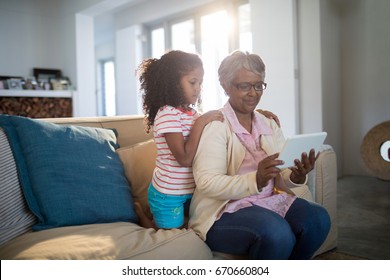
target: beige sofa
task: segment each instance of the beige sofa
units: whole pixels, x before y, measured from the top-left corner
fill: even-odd
[[[38,231],[31,231],[32,226],[37,222],[24,202],[21,217],[7,225],[2,224],[1,228],[16,227],[12,234],[6,236],[2,232],[0,251],[0,259],[202,259],[229,258],[233,257],[211,251],[203,241],[190,229],[155,230],[143,228],[133,223],[123,222],[92,224],[59,227]],[[120,147],[116,152],[119,156],[123,164],[126,177],[130,183],[133,197],[138,200],[146,209],[146,190],[151,178],[156,153],[154,143],[150,136],[144,132],[142,116],[116,116],[109,117],[45,119],[44,121],[65,125],[85,126],[107,128],[116,130]],[[335,154],[330,146],[325,146],[317,162],[316,169],[309,175],[309,187],[311,194],[315,201],[325,206],[329,212],[332,222],[332,227],[327,239],[317,254],[327,251],[336,247],[337,243],[337,224],[336,191],[337,178]],[[0,177],[1,182],[0,195],[5,196],[5,182],[11,173],[7,171],[5,178]],[[10,147],[4,141],[0,148],[0,155],[9,152]],[[1,205],[2,221],[6,220],[7,205]],[[21,190],[15,189],[11,196],[22,196]]]

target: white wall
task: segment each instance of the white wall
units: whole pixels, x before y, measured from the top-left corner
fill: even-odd
[[[12,75],[25,77],[32,76],[32,68],[39,68],[61,69],[64,76],[68,76],[73,83],[77,85],[76,62],[76,56],[75,39],[76,41],[75,15],[77,12],[85,9],[101,1],[102,0],[69,0],[65,1],[59,0],[0,0],[0,74],[5,76]]]
[[[49,68],[62,69],[61,59],[57,56],[62,51],[58,49],[61,39],[60,24],[56,17],[56,10],[55,3],[43,0],[34,2],[25,0],[14,1],[0,0],[0,75],[8,76],[12,75],[25,77],[32,76],[33,73],[32,68]]]
[[[342,154],[341,133],[341,108],[340,45],[340,15],[338,6],[335,1],[305,0],[297,0],[298,25],[299,77],[300,103],[300,125],[302,133],[308,133],[322,130],[327,132],[328,135],[325,142],[333,147],[338,155]],[[338,157],[338,173],[341,174],[342,166],[342,156]]]
[[[308,133],[322,131],[323,127],[322,94],[323,96],[322,85],[322,59],[321,52],[322,48],[320,12],[320,0],[301,0],[297,2],[298,24],[298,59],[299,63],[298,72],[299,80],[300,100],[299,117],[300,129],[302,133]]]
[[[342,99],[341,84],[342,80],[341,75],[341,43],[340,39],[341,33],[341,24],[339,8],[337,4],[338,0],[333,1],[320,1],[320,4],[321,38],[321,81],[322,121],[323,130],[328,132],[326,143],[331,144],[337,155],[338,170],[338,174],[342,174],[343,159],[342,154],[343,149],[342,144]]]
[[[81,14],[76,14],[76,55],[77,77],[78,84],[77,93],[73,98],[73,111],[75,116],[81,116],[85,117],[97,115],[96,81],[95,70],[96,72],[95,61],[95,49],[93,35],[93,18],[87,15]]]
[[[259,54],[266,65],[266,80],[268,86],[260,102],[260,107],[271,111],[277,114],[281,121],[285,135],[290,135],[298,133],[298,117],[296,109],[297,101],[296,80],[294,75],[296,67],[295,63],[294,14],[294,0],[250,0],[252,18],[253,52]]]
[[[343,132],[342,136],[343,146],[343,174],[368,174],[360,157],[360,146],[365,135],[374,126],[382,122],[390,120],[390,28],[390,2],[386,0],[365,1],[361,0],[346,0],[342,9],[342,54],[341,58],[342,68],[342,115],[343,121],[342,126]]]
[[[140,41],[141,31],[141,26],[134,25],[116,32],[116,79],[117,113],[119,115],[134,114],[142,114],[140,101],[138,97],[138,85],[136,79],[135,71],[142,59],[142,41]]]

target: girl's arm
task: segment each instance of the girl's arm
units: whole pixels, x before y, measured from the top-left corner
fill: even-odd
[[[192,128],[189,137],[185,142],[182,133],[165,133],[165,137],[167,144],[175,158],[181,166],[191,166],[194,157],[196,152],[203,129],[209,122],[217,120],[219,121],[223,121],[223,117],[222,113],[218,110],[214,110],[206,113],[197,118]]]

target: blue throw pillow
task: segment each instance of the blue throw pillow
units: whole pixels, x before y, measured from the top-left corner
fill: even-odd
[[[130,186],[125,176],[123,166],[115,150],[118,146],[115,134],[112,130],[77,126],[67,126],[16,116],[0,115],[0,125],[6,133],[15,158],[19,177],[28,206],[38,219],[38,224],[34,226],[33,230],[40,230],[64,226],[124,221],[131,222],[137,222]]]

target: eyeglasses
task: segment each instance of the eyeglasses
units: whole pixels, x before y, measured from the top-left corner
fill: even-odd
[[[259,83],[252,84],[248,82],[244,82],[242,83],[238,83],[235,85],[237,89],[243,92],[247,92],[251,91],[252,87],[253,87],[256,92],[259,92],[265,90],[267,86],[267,83],[261,82],[257,82]]]

